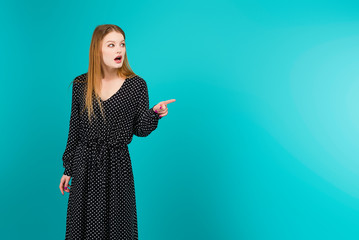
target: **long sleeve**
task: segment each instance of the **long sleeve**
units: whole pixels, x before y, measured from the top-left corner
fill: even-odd
[[[64,174],[68,176],[72,176],[73,172],[73,160],[78,142],[79,140],[79,127],[80,125],[79,112],[78,95],[77,97],[78,91],[76,91],[76,84],[77,83],[73,82],[72,89],[72,94],[71,113],[69,127],[68,137],[65,151],[64,152],[62,158],[64,170]]]
[[[145,137],[149,135],[149,134],[157,128],[158,122],[160,118],[158,113],[154,112],[153,107],[149,109],[149,101],[148,88],[146,82],[144,82],[144,86],[142,90],[139,95],[137,110],[135,115],[135,119],[133,127],[133,132],[136,136],[141,137]]]

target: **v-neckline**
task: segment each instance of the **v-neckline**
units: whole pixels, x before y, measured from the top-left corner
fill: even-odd
[[[127,77],[124,81],[120,88],[112,95],[108,98],[106,100],[102,100],[101,96],[100,98],[101,102],[104,103],[110,100],[111,99],[120,92],[121,88],[122,89],[129,78]]]

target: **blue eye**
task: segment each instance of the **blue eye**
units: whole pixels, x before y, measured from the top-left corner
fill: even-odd
[[[113,45],[115,44],[110,44],[107,46]],[[125,47],[125,43],[121,43],[124,45]]]

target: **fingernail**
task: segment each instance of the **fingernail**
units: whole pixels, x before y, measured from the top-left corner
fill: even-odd
[[[64,189],[67,189],[67,187],[64,187]]]
[[[160,109],[162,108],[161,106]]]
[[[157,113],[157,110],[154,111]]]

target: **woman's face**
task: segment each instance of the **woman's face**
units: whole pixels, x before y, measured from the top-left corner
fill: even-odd
[[[108,33],[104,38],[102,42],[102,54],[103,62],[107,68],[118,68],[122,67],[124,58],[126,51],[125,41],[123,36],[122,34],[115,31]],[[116,59],[118,56],[122,56],[120,60]]]

